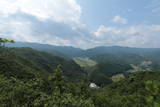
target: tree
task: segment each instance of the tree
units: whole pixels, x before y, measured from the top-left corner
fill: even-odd
[[[94,107],[94,106],[91,99],[85,98],[85,95],[83,95],[85,93],[80,93],[81,95],[76,95],[72,94],[75,93],[70,89],[74,88],[74,86],[72,87],[67,87],[67,81],[65,84],[65,79],[63,73],[61,69],[61,65],[58,65],[56,69],[55,70],[54,74],[49,77],[49,79],[52,89],[52,93],[49,100],[48,104],[46,104],[46,107]],[[79,90],[83,91],[84,92],[85,92],[86,89],[83,88],[85,88],[83,84],[82,86]]]
[[[0,38],[0,46],[6,47],[5,46],[5,44],[8,43],[15,43],[15,41],[13,40],[9,40],[4,38]]]
[[[160,107],[160,85],[159,81],[149,81],[151,80],[148,81],[145,83],[146,87],[145,87],[149,94],[146,99],[148,104],[149,104],[154,107]]]
[[[51,82],[52,88],[52,92],[54,90],[55,91],[59,91],[60,93],[64,93],[63,92],[65,88],[64,87],[65,83],[64,82],[64,77],[63,73],[61,69],[61,65],[58,65],[56,69],[55,70],[54,74],[49,77],[49,79]]]

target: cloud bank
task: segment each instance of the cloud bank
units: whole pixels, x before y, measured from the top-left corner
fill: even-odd
[[[17,41],[33,42],[49,44],[56,45],[60,45],[73,46],[83,48],[89,48],[97,46],[106,45],[115,45],[135,47],[152,47],[156,48],[160,46],[160,35],[159,37],[160,31],[160,25],[129,25],[124,27],[100,25],[94,32],[92,29],[88,29],[87,25],[80,22],[82,11],[82,7],[78,4],[76,0],[22,0],[0,0],[0,37],[3,37],[16,40]],[[112,20],[113,23],[120,24],[127,24],[130,20],[117,15]]]
[[[94,32],[94,34],[98,41],[102,41],[97,45],[118,45],[123,46],[136,47],[153,48],[157,48],[159,45],[160,36],[158,36],[160,33],[160,25],[133,25],[135,26],[123,27],[124,28],[116,27],[112,27],[100,26],[96,32]]]
[[[64,21],[62,22],[73,21],[78,22],[81,14],[81,8],[77,3],[75,0],[1,0],[0,3],[0,14],[4,16],[9,16],[10,14],[14,14],[18,12],[19,11],[23,13],[24,13],[35,16],[39,19],[42,20],[50,19],[56,21]]]

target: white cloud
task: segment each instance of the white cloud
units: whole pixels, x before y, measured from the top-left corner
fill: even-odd
[[[40,43],[44,43],[56,45],[69,45],[81,47],[86,47],[86,46],[85,42],[89,40],[90,39],[86,39],[89,37],[89,32],[83,23],[82,25],[79,20],[81,15],[81,9],[80,5],[75,1],[77,0],[0,0],[0,37],[2,37],[16,40],[17,41],[36,42]]]
[[[95,32],[94,33],[96,42],[97,41],[101,41],[96,44],[97,45],[118,45],[122,46],[139,47],[152,47],[156,48],[159,47],[160,35],[159,37],[160,31],[160,25],[133,25],[135,26],[124,27],[126,28],[110,27],[100,26],[98,30]]]
[[[30,26],[31,28],[31,23],[29,22],[22,22],[16,21],[12,22],[14,21],[10,21],[8,22],[4,22],[2,23],[1,21],[0,26],[0,33],[2,37],[7,38],[13,39],[17,41],[23,41],[32,42],[36,39],[35,37],[31,35],[31,31]]]
[[[116,16],[111,20],[115,23],[123,24],[127,24],[128,22],[128,20],[127,19],[122,17],[118,15]]]
[[[94,33],[90,33],[90,32],[86,27],[78,26],[74,26],[67,24],[58,22],[50,21],[52,20],[41,21],[32,16],[21,14],[23,15],[18,14],[18,16],[10,18],[6,20],[0,20],[0,36],[6,38],[13,39],[17,41],[22,41],[33,42],[49,44],[56,45],[60,45],[73,46],[83,48],[89,48],[97,46],[102,46],[102,45],[106,46],[117,45],[121,46],[138,47],[151,47],[158,48],[160,44],[159,42],[160,40],[160,25],[136,25],[125,27],[120,27],[100,26]]]
[[[0,37],[2,37],[10,39],[15,39],[13,40],[18,41],[33,42],[42,43],[56,45],[62,45],[80,47],[85,48],[91,46],[90,44],[89,46],[90,38],[90,34],[86,27],[78,24],[74,24],[74,26],[67,23],[59,22],[52,20],[45,20],[43,21],[39,20],[35,17],[34,16],[22,13],[18,13],[5,18],[0,18]]]
[[[160,0],[151,0],[149,5],[145,7],[151,9],[153,13],[159,16],[160,14]]]
[[[56,45],[69,45],[77,47],[86,48],[103,45],[116,45],[136,47],[159,47],[160,35],[159,37],[160,31],[160,25],[137,25],[125,27],[120,27],[100,26],[94,33],[90,33],[90,32],[85,25],[81,24],[79,20],[81,15],[81,7],[77,4],[76,0],[0,0],[0,36],[3,37],[13,39],[17,41],[21,41],[34,42],[51,44]],[[116,23],[123,24],[127,24],[128,20],[120,16],[115,16],[112,21]]]
[[[81,9],[80,5],[77,4],[76,0],[0,0],[0,17],[4,16],[8,16],[8,15],[16,13],[20,11],[21,12],[35,16],[40,19],[42,20],[49,19],[53,19],[54,21],[73,22],[79,22],[80,17],[81,13]]]

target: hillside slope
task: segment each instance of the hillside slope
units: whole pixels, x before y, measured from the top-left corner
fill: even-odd
[[[93,100],[96,107],[160,107],[160,85],[160,72],[140,72],[142,73],[137,73],[135,74],[130,76],[130,77],[118,82],[114,83],[113,83],[105,88],[98,90],[97,89],[95,93],[93,96]]]
[[[0,64],[1,70],[6,66],[7,70],[8,71],[13,73],[20,72],[20,70],[18,69],[24,68],[29,70],[27,71],[32,71],[41,73],[45,73],[50,74],[48,73],[53,73],[55,68],[59,65],[62,65],[62,70],[63,70],[65,75],[67,79],[72,80],[84,80],[86,75],[84,71],[82,70],[80,66],[76,64],[73,60],[66,59],[44,52],[37,51],[30,48],[0,48],[0,59],[1,57]],[[8,64],[10,64],[12,65],[7,65]],[[17,67],[19,68],[14,68]],[[7,63],[8,61],[9,63]]]
[[[14,44],[8,44],[9,47],[29,47],[37,50],[44,51],[54,54],[56,54],[56,55],[70,58],[80,56],[84,53],[84,50],[83,50],[79,48],[75,48],[70,46],[57,46],[45,44],[32,43],[22,42],[18,42]]]
[[[80,70],[78,65],[71,60],[67,60],[44,52],[36,51],[32,49],[28,48],[0,48],[0,93],[1,91],[0,98],[0,106],[3,107],[45,107],[43,106],[50,107],[54,106],[57,107],[159,107],[160,103],[160,72],[156,72],[144,71],[129,75],[128,77],[117,82],[108,84],[111,84],[97,89],[90,89],[87,82],[78,82],[84,80],[84,72]],[[95,76],[101,75],[103,80],[106,79],[110,80],[103,74],[96,73]],[[59,65],[54,71],[54,67],[59,64],[63,65],[62,66],[63,71],[62,73],[61,68]],[[65,81],[69,79],[71,81]]]

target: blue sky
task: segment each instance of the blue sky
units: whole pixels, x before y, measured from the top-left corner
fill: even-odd
[[[81,6],[83,11],[81,18],[82,22],[85,23],[93,28],[95,28],[103,24],[103,25],[116,26],[116,24],[112,23],[111,19],[115,16],[118,15],[127,19],[128,20],[128,24],[126,25],[141,24],[160,24],[160,20],[159,22],[160,17],[158,11],[157,13],[153,13],[152,11],[154,8],[154,6],[152,6],[153,1],[151,0],[93,0],[78,0],[78,2]]]
[[[30,42],[42,43],[55,45],[72,46],[82,48],[91,48],[97,46],[110,46],[114,45],[123,46],[133,47],[148,48],[160,48],[160,13],[160,0],[33,0],[0,0],[0,37],[8,38],[9,39],[13,39],[17,41]]]

